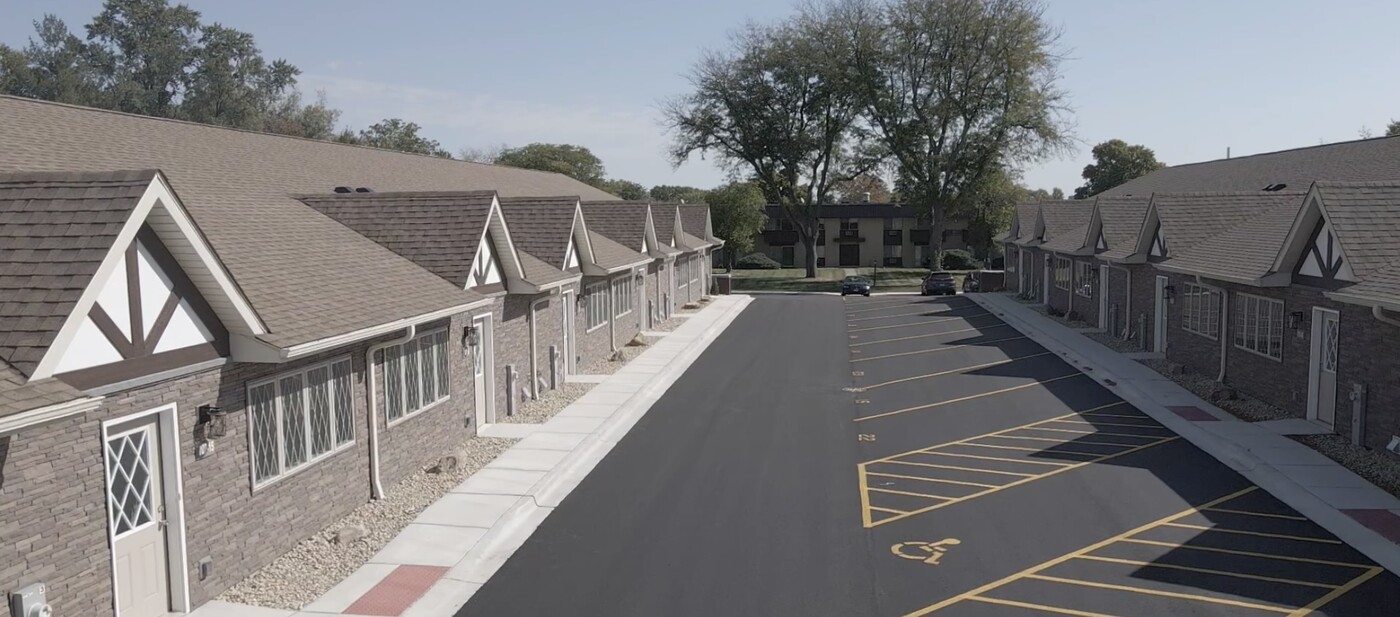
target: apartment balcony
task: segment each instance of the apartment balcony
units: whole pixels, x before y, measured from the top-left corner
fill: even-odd
[[[864,242],[865,238],[860,235],[858,230],[840,230],[836,240],[837,243],[855,243]]]
[[[930,246],[931,231],[927,229],[916,229],[910,231],[910,237],[913,244],[920,246]]]
[[[903,230],[895,229],[887,229],[885,232],[883,245],[888,246],[902,246],[903,242]]]
[[[797,230],[766,230],[762,232],[762,236],[765,243],[770,246],[792,246],[798,243],[799,236]]]

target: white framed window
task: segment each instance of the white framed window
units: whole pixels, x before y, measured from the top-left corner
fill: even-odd
[[[1093,298],[1093,292],[1097,282],[1097,270],[1092,262],[1082,261],[1075,261],[1076,283],[1075,292],[1082,297]]]
[[[1219,338],[1220,314],[1220,293],[1203,286],[1191,283],[1184,283],[1181,296],[1183,321],[1182,326],[1184,330],[1215,340]]]
[[[634,289],[634,284],[632,276],[630,274],[623,278],[615,281],[612,283],[613,317],[619,317],[631,313],[634,305],[633,299]]]
[[[609,322],[609,309],[608,304],[609,292],[607,283],[597,283],[586,287],[585,293],[586,315],[586,331],[592,331]]]
[[[1015,249],[1009,247],[1004,256],[1004,265],[1007,273],[1015,273],[1017,268],[1018,254]]]
[[[689,258],[684,258],[677,262],[676,271],[679,281],[677,285],[678,288],[684,288],[688,286],[690,278],[688,274],[689,262]]]
[[[341,358],[249,383],[247,389],[250,453],[254,489],[260,487],[316,462],[351,444],[354,440],[354,413],[350,358]]]
[[[405,343],[384,349],[383,373],[386,417],[390,424],[423,410],[450,397],[447,334],[446,329],[438,329],[420,335]]]
[[[1282,301],[1246,294],[1236,294],[1234,309],[1234,346],[1281,362],[1284,333],[1284,306]]]
[[[1054,284],[1057,289],[1069,290],[1071,286],[1071,272],[1070,259],[1055,255],[1054,262]]]

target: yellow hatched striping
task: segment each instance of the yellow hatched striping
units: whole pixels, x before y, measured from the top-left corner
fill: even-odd
[[[1370,568],[1368,564],[1363,564],[1284,555],[1196,545],[1174,543],[1134,538],[1123,538],[1123,542],[1178,549],[1236,555],[1330,566],[1357,568]]]
[[[1202,511],[1225,513],[1241,515],[1299,521],[1308,521],[1307,517],[1249,511],[1233,509],[1217,508],[1210,508]]]
[[[1020,459],[955,453],[932,451],[926,451],[918,454],[945,456],[964,458],[1005,462],[1033,465],[1052,466],[1063,466],[1076,464],[1074,462],[1056,461],[1035,461],[1024,459]]]
[[[1236,572],[1163,563],[1157,563],[1137,560],[1098,556],[1094,555],[1080,555],[1077,559],[1088,560],[1118,564],[1193,572],[1253,580],[1329,589],[1335,589],[1337,585],[1258,575]]]
[[[970,596],[963,599],[974,601],[1020,608],[1035,610],[1057,614],[1068,615],[1079,617],[1119,617],[1114,615],[1051,606],[1033,603],[1016,601],[982,596]]]
[[[1226,533],[1259,537],[1339,545],[1343,542],[1333,539],[1251,531],[1180,523],[1168,523],[1163,526],[1169,527],[1189,529],[1210,532]]]
[[[945,496],[921,493],[881,488],[877,487],[873,487],[868,490],[875,492],[908,496],[931,499],[944,500],[950,500],[955,498]]]
[[[1291,613],[1294,609],[1277,605],[1269,605],[1194,594],[1190,594],[1166,591],[1147,588],[1104,583],[1037,574],[1030,574],[1023,577],[1028,579],[1096,588],[1137,593],[1147,595],[1204,602],[1287,614]]]
[[[972,447],[987,448],[1044,453],[1049,452],[1056,454],[1064,454],[1096,457],[1104,453],[1091,453],[1075,451],[1056,450],[1048,451],[1042,448],[1036,448],[1013,446],[998,445],[977,443],[967,443],[962,445]],[[1072,443],[1070,442],[1057,442],[1060,443]]]
[[[1074,373],[1058,377],[1005,388],[998,390],[971,395],[949,400],[926,404],[857,418],[854,421],[859,422],[924,410],[1010,392],[1043,385],[1067,379],[1086,376],[1078,371]]]
[[[872,476],[921,481],[927,482],[971,486],[985,488],[997,488],[998,485],[980,483],[964,481],[925,477],[867,471],[866,474]]]
[[[892,460],[890,461],[881,461],[882,464],[895,464],[931,468],[1003,475],[1025,477],[1035,477],[1040,474],[1033,474],[995,470],[981,469],[977,468],[914,462],[904,461]]]

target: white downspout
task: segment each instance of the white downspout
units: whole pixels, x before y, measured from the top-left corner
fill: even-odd
[[[541,303],[545,302],[550,298],[546,297],[535,300],[530,303],[528,312],[531,353],[530,359],[531,379],[531,386],[530,390],[534,398],[538,400],[541,394],[539,390],[538,339],[537,314],[537,306]]]
[[[1076,260],[1070,260],[1071,267],[1068,276],[1070,279],[1068,286],[1068,298],[1065,316],[1066,321],[1068,321],[1073,310],[1074,298],[1077,293],[1077,286],[1078,282],[1076,279],[1078,261]]]
[[[1372,314],[1375,319],[1379,321],[1393,326],[1400,327],[1400,321],[1384,316],[1384,310],[1378,305],[1374,305],[1372,308]]]
[[[1132,292],[1131,269],[1124,267],[1123,270],[1126,276],[1126,296],[1124,318],[1125,329],[1124,338],[1128,338],[1127,333],[1131,331],[1132,323]],[[1145,341],[1140,342],[1145,344]]]
[[[369,347],[366,352],[366,372],[368,400],[368,416],[369,430],[371,486],[373,499],[382,499],[385,493],[382,484],[379,461],[379,449],[377,425],[377,396],[375,384],[374,354],[386,348],[402,344],[412,340],[416,335],[417,324],[411,324],[407,328],[404,336]]]
[[[1229,338],[1228,337],[1228,319],[1229,315],[1228,304],[1228,293],[1223,289],[1218,289],[1221,295],[1220,336],[1220,363],[1217,381],[1223,384],[1226,376],[1227,358]]]

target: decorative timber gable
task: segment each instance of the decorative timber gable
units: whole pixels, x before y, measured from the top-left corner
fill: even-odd
[[[58,377],[81,389],[116,383],[216,359],[228,354],[228,333],[213,311],[168,250],[149,226],[143,225],[132,242],[121,251],[117,266],[97,291],[96,299],[78,326],[72,340],[57,361],[54,372]]]
[[[1149,256],[1156,258],[1165,258],[1167,255],[1167,247],[1162,228],[1159,222],[1154,232],[1152,243],[1149,252]]]
[[[470,269],[468,288],[477,288],[491,286],[499,286],[503,288],[505,280],[492,233],[487,231],[477,251]]]
[[[1347,283],[1355,282],[1356,278],[1328,221],[1324,218],[1317,223],[1307,244],[1294,269],[1295,280],[1305,283],[1320,283],[1326,286],[1334,286]]]

